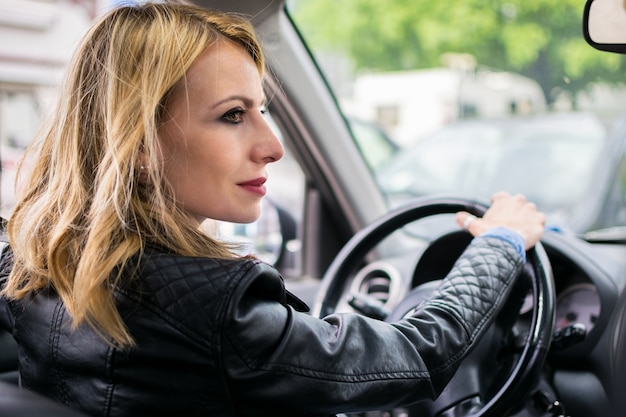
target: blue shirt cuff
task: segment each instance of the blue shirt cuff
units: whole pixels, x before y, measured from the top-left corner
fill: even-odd
[[[525,246],[525,242],[522,236],[518,233],[510,229],[503,227],[498,227],[491,229],[479,236],[480,237],[490,237],[499,239],[509,243],[513,246],[525,262],[526,260]]]

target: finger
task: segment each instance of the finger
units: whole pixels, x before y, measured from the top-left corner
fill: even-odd
[[[500,191],[501,192],[497,192],[492,195],[491,200],[492,203],[498,200],[500,200],[504,198],[507,198],[511,196],[508,192]]]
[[[471,225],[477,218],[477,217],[467,212],[460,212],[456,213],[456,221],[459,226],[463,229],[468,231]]]

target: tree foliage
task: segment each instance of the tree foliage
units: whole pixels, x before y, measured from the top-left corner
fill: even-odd
[[[313,49],[349,55],[357,70],[389,71],[394,70],[407,70],[440,66],[442,57],[447,52],[472,54],[479,65],[520,73],[534,79],[541,85],[549,101],[558,91],[579,92],[595,81],[623,83],[626,66],[626,56],[596,51],[584,41],[582,34],[582,14],[584,0],[306,0],[290,2],[293,15]]]

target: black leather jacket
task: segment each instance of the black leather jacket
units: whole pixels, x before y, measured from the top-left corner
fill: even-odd
[[[476,339],[481,335],[507,296],[524,262],[514,248],[500,239],[476,237],[439,288],[413,316],[394,325],[352,314],[334,314],[320,320],[300,311],[301,303],[285,291],[282,279],[274,268],[256,260],[234,261],[174,256],[149,248],[141,258],[140,269],[127,268],[124,279],[128,284],[115,292],[118,307],[136,342],[136,348],[122,350],[110,347],[87,325],[72,331],[69,314],[54,292],[46,291],[17,303],[0,302],[0,322],[10,329],[18,343],[21,383],[26,387],[93,416],[302,416],[329,415],[350,410],[383,409],[439,395]]]

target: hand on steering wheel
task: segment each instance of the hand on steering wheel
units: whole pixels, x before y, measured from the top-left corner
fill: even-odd
[[[466,211],[459,211],[456,215],[456,221],[463,228],[468,231],[474,236],[478,236],[491,229],[497,227],[504,227],[512,230],[519,234],[525,240],[525,249],[529,250],[540,240],[545,226],[545,216],[542,212],[538,212],[534,203],[526,201],[526,199],[523,195],[519,194],[513,196],[504,192],[498,192],[492,197],[491,206],[487,209],[482,217],[477,217],[473,214]]]

